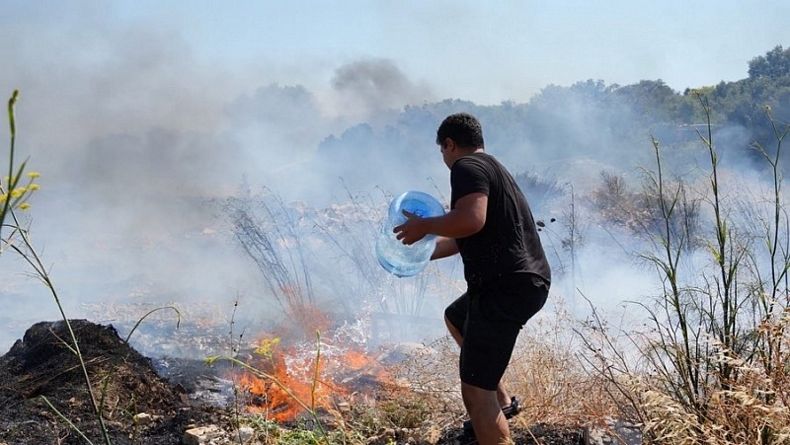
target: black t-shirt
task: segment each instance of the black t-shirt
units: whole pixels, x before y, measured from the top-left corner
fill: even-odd
[[[550,282],[551,278],[550,268],[540,241],[530,208],[525,197],[508,171],[492,156],[484,152],[477,152],[458,159],[451,167],[451,208],[455,208],[456,202],[461,198],[469,194],[479,192],[488,196],[486,222],[482,230],[468,237],[455,239],[463,261],[465,278],[470,287],[479,287],[484,286],[501,277],[515,273],[532,273]]]

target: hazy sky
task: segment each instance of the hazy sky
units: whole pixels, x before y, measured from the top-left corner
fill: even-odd
[[[549,83],[564,85],[590,78],[621,84],[660,78],[677,90],[746,77],[747,60],[779,44],[790,45],[790,1],[662,1],[618,0],[603,2],[577,1],[499,1],[495,2],[443,1],[246,1],[222,2],[137,0],[118,2],[64,2],[57,7],[48,2],[5,1],[0,16],[0,25],[22,29],[28,45],[47,42],[57,33],[63,43],[94,45],[103,33],[126,28],[141,28],[180,46],[198,61],[236,73],[245,72],[283,84],[303,84],[318,93],[328,85],[336,67],[361,58],[391,59],[414,83],[429,86],[435,98],[459,97],[488,105],[506,100],[524,101]]]

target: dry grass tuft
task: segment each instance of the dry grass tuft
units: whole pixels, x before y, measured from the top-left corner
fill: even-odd
[[[522,403],[523,410],[514,423],[520,426],[528,426],[539,422],[570,426],[593,424],[603,424],[605,420],[618,414],[618,408],[611,396],[611,383],[585,370],[579,355],[582,351],[578,336],[569,327],[576,323],[560,302],[553,313],[543,313],[528,323],[522,332],[504,381],[507,389],[514,395],[518,395]]]
[[[790,388],[788,384],[790,369],[790,311],[786,310],[785,315],[776,324],[764,327],[782,335],[782,347],[775,352],[780,355],[775,363],[784,364],[769,370],[758,361],[750,363],[744,358],[722,349],[716,355],[718,362],[734,370],[735,377],[710,393],[704,414],[701,416],[689,409],[648,379],[636,380],[632,390],[644,393],[644,406],[648,419],[644,430],[653,436],[655,442],[690,445],[790,444]]]

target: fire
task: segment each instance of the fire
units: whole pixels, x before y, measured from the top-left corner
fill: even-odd
[[[251,412],[263,414],[280,422],[293,420],[308,409],[332,409],[339,402],[349,398],[355,393],[369,389],[371,381],[383,384],[390,380],[388,373],[378,361],[359,348],[335,346],[331,342],[321,343],[320,350],[317,345],[299,347],[295,346],[272,349],[272,345],[277,345],[279,340],[264,339],[258,349],[269,353],[261,356],[259,362],[252,365],[270,378],[260,377],[248,371],[242,371],[237,380],[239,386],[252,396],[247,408]]]
[[[344,361],[348,367],[352,370],[358,370],[362,369],[371,364],[372,359],[360,351],[351,350],[346,353]]]

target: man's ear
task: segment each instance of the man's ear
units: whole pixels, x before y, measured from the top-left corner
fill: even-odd
[[[451,151],[450,152],[454,151],[457,147],[457,145],[454,140],[449,137],[446,137],[444,141],[445,146],[447,151]]]

